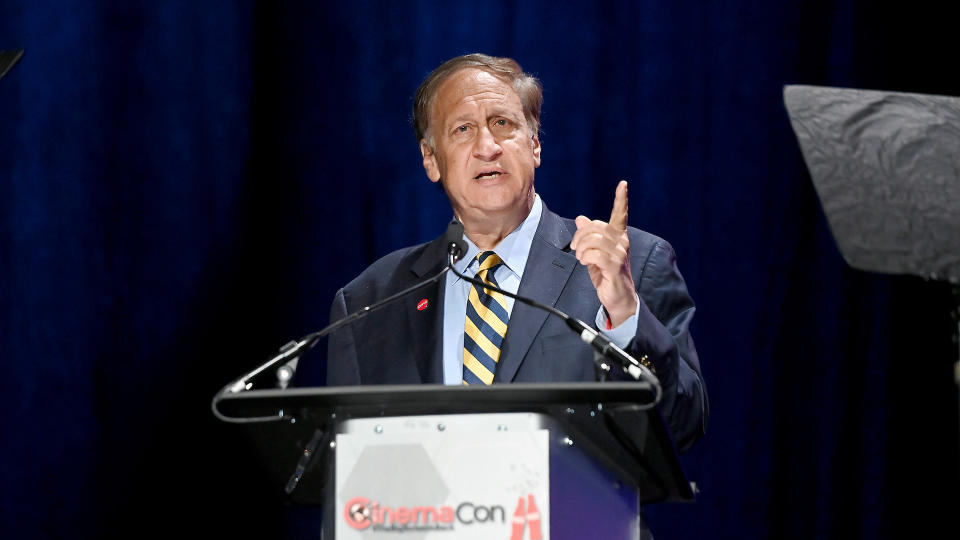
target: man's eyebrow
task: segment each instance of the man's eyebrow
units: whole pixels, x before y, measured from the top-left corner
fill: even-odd
[[[472,121],[472,115],[468,114],[463,114],[448,120],[447,124],[453,126],[451,125],[457,124],[461,122],[468,121]]]
[[[513,110],[509,108],[498,107],[490,108],[490,116],[502,116],[511,118],[516,119],[518,118]]]
[[[520,121],[523,117],[517,115],[512,109],[505,107],[494,107],[489,110],[487,118],[500,117],[507,117],[514,121]],[[463,122],[471,122],[475,119],[472,113],[465,113],[447,120],[444,124],[443,129],[450,129],[458,125]]]
[[[522,125],[525,121],[525,117],[522,113],[517,115],[517,112],[511,109],[501,109],[497,110],[491,110],[488,120],[496,118],[505,118],[514,125]]]

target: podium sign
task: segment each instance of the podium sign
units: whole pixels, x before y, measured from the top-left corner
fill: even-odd
[[[343,422],[336,437],[336,539],[467,539],[540,540],[549,538],[549,433],[540,415],[528,413],[504,413],[395,417],[354,419]]]

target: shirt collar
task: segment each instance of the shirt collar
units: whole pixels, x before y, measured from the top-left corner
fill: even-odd
[[[522,223],[495,246],[493,250],[501,259],[509,270],[522,279],[523,273],[530,250],[542,213],[542,204],[539,194],[535,194],[535,199],[531,210]],[[475,267],[475,259],[480,250],[465,234],[464,236],[467,246],[467,251],[464,257],[455,264],[458,271],[465,272],[468,267]],[[471,268],[474,272],[476,268]]]

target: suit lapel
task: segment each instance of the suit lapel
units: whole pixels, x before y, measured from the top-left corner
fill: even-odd
[[[557,215],[549,212],[544,205],[542,216],[532,243],[518,294],[550,306],[554,306],[577,265],[577,259],[568,249],[572,234]],[[514,305],[495,378],[496,382],[512,382],[521,364],[549,314],[542,310],[529,306],[518,301]]]
[[[405,317],[411,342],[411,348],[420,378],[421,382],[430,384],[443,382],[442,351],[444,277],[434,283],[426,286],[416,293],[412,294],[410,300],[403,300],[404,308],[410,315]],[[445,263],[445,247],[441,238],[429,243],[419,257],[415,260],[410,269],[413,279],[410,285],[433,276],[441,271]],[[426,299],[425,307],[421,310],[418,306]],[[402,354],[402,350],[395,353]]]

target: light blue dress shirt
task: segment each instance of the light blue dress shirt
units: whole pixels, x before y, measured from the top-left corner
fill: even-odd
[[[445,280],[443,326],[443,369],[444,385],[462,385],[463,344],[467,301],[471,284],[448,271]],[[535,201],[529,214],[521,224],[498,244],[493,250],[504,262],[497,270],[494,275],[500,288],[513,293],[517,293],[532,243],[542,215],[543,207],[539,195],[535,195]],[[609,339],[622,348],[626,347],[636,330],[639,312],[639,306],[633,316],[612,330],[605,330],[606,315],[601,305],[596,318],[596,327]],[[468,248],[466,255],[455,264],[456,269],[465,275],[475,277],[478,265],[476,257],[480,250],[470,239],[464,236]],[[511,314],[515,299],[506,296],[507,310]]]

